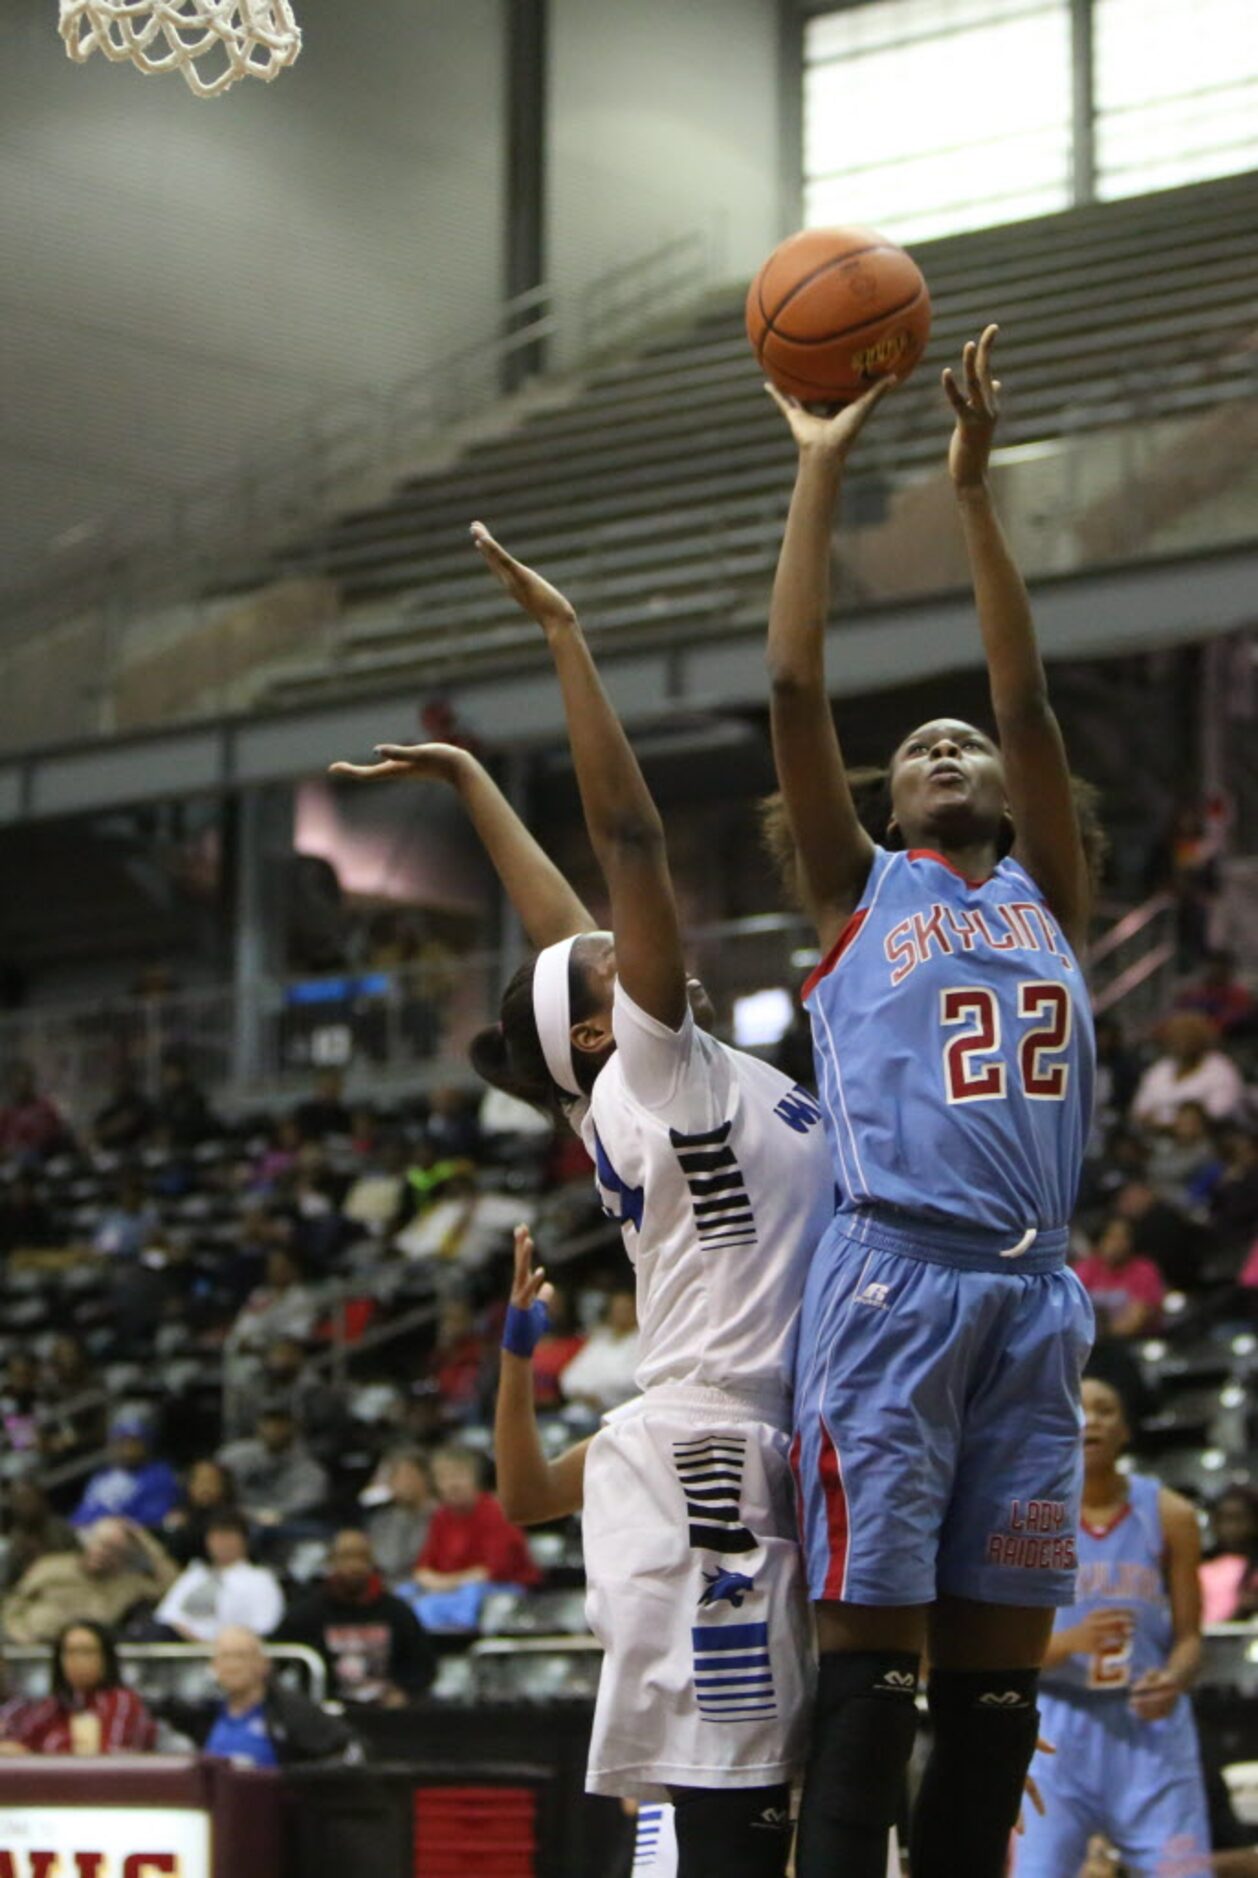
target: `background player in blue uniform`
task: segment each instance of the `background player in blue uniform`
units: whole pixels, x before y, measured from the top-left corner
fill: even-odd
[[[1059,1611],[1042,1672],[1041,1727],[1057,1754],[1039,1758],[1034,1771],[1046,1804],[1043,1815],[1029,1818],[1016,1855],[1016,1878],[1054,1878],[1079,1868],[1091,1834],[1101,1831],[1116,1847],[1131,1878],[1188,1878],[1210,1871],[1207,1809],[1194,1720],[1185,1692],[1196,1676],[1200,1657],[1200,1540],[1195,1513],[1188,1502],[1147,1476],[1120,1474],[1116,1463],[1130,1436],[1121,1399],[1111,1385],[1092,1378],[1083,1383],[1085,1468],[1076,1604]]]
[[[768,647],[775,756],[800,885],[826,957],[807,989],[824,1111],[844,1205],[813,1261],[805,1300],[796,1383],[796,1444],[810,1591],[817,1603],[822,1675],[796,1855],[800,1878],[876,1878],[913,1736],[918,1657],[928,1645],[934,1741],[912,1825],[913,1878],[997,1878],[1036,1739],[1035,1681],[1057,1604],[1071,1602],[1080,1475],[1079,1379],[1092,1331],[1091,1309],[1064,1256],[1090,1114],[1094,1051],[1089,1001],[1077,960],[1091,909],[1089,868],[1060,729],[1050,706],[1024,585],[1003,537],[985,480],[998,412],[990,327],[964,351],[963,384],[943,374],[956,422],[948,459],[970,560],[999,741],[950,717],[921,726],[896,751],[889,770],[890,816],[878,846],[859,820],[840,751],[823,670],[832,527],[845,456],[887,384],[832,418],[810,414],[778,396],[799,447],[799,464],[773,596]]]

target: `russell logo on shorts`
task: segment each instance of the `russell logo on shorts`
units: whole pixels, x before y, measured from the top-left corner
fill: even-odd
[[[870,1281],[856,1296],[855,1303],[881,1309],[890,1309],[891,1286],[886,1283]]]

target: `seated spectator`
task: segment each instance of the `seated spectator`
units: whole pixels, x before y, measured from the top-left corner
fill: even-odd
[[[1169,1131],[1160,1132],[1153,1138],[1149,1160],[1149,1182],[1165,1201],[1189,1209],[1205,1207],[1222,1173],[1223,1167],[1206,1112],[1199,1102],[1187,1102],[1182,1105]]]
[[[407,1144],[401,1136],[395,1134],[382,1137],[371,1152],[365,1156],[366,1164],[350,1186],[341,1209],[347,1220],[377,1237],[385,1235],[400,1217],[407,1197],[407,1171],[409,1156]]]
[[[147,1421],[138,1414],[125,1412],[117,1417],[109,1429],[109,1464],[92,1475],[70,1520],[75,1527],[88,1527],[105,1518],[120,1517],[154,1530],[160,1526],[179,1501],[179,1486],[174,1470],[166,1461],[150,1458],[154,1435]]]
[[[1176,999],[1176,1009],[1197,1013],[1208,1019],[1222,1038],[1246,1034],[1253,1030],[1257,1013],[1253,995],[1236,974],[1234,955],[1225,949],[1207,953],[1199,979],[1184,987]]]
[[[537,1408],[557,1407],[564,1400],[559,1378],[584,1347],[587,1339],[575,1326],[570,1296],[565,1289],[552,1286],[549,1307],[549,1327],[536,1346],[533,1359],[534,1399]]]
[[[273,1677],[264,1645],[256,1634],[243,1626],[228,1626],[215,1640],[212,1669],[223,1699],[221,1703],[196,1704],[174,1701],[161,1704],[161,1716],[197,1743],[208,1754],[265,1768],[317,1761],[361,1760],[361,1747],[343,1720],[326,1712],[300,1692],[285,1687]]]
[[[435,1503],[427,1461],[418,1450],[399,1450],[384,1459],[375,1480],[362,1499],[374,1503],[382,1490],[388,1496],[385,1505],[376,1504],[366,1519],[366,1531],[383,1577],[391,1585],[407,1580],[427,1538]]]
[[[216,1513],[237,1508],[235,1484],[230,1472],[217,1460],[212,1458],[196,1461],[189,1472],[178,1503],[163,1521],[163,1542],[171,1555],[181,1566],[208,1556],[205,1543],[209,1522]]]
[[[92,1249],[98,1256],[137,1259],[161,1228],[160,1214],[149,1198],[142,1175],[135,1170],[128,1170],[119,1180],[113,1204],[103,1214],[92,1237]]]
[[[314,1094],[298,1105],[293,1116],[303,1142],[320,1141],[329,1136],[349,1137],[351,1132],[351,1115],[343,1099],[343,1075],[338,1069],[329,1068],[320,1072],[316,1080]]]
[[[476,1157],[481,1145],[476,1099],[460,1088],[445,1086],[434,1090],[431,1096],[425,1132],[438,1156],[459,1159]]]
[[[1230,1057],[1216,1046],[1216,1033],[1209,1020],[1195,1013],[1181,1012],[1167,1019],[1162,1028],[1163,1053],[1143,1075],[1132,1104],[1132,1119],[1147,1129],[1169,1129],[1184,1102],[1199,1102],[1213,1121],[1228,1119],[1238,1108],[1244,1091],[1241,1077]]]
[[[263,1402],[284,1401],[292,1408],[300,1436],[323,1461],[334,1460],[344,1437],[349,1419],[343,1392],[325,1375],[312,1370],[307,1347],[296,1338],[282,1337],[265,1349],[257,1374],[232,1392],[230,1407],[231,1431],[255,1427]]]
[[[25,1705],[9,1725],[7,1741],[32,1754],[68,1754],[90,1756],[154,1751],[157,1726],[141,1698],[122,1684],[115,1644],[107,1629],[99,1623],[80,1619],[68,1623],[55,1639],[52,1655],[51,1695]]]
[[[160,1544],[141,1527],[113,1517],[79,1533],[79,1549],[38,1559],[4,1601],[2,1630],[13,1643],[50,1643],[73,1618],[83,1618],[113,1629],[140,1606],[155,1606],[177,1576],[176,1568]]]
[[[60,1332],[53,1338],[46,1357],[42,1382],[45,1393],[54,1398],[62,1399],[97,1389],[100,1385],[100,1379],[81,1337],[69,1332]]]
[[[1076,1266],[1077,1274],[1092,1298],[1098,1321],[1098,1337],[1132,1338],[1149,1334],[1158,1327],[1166,1288],[1156,1264],[1135,1253],[1131,1225],[1125,1218],[1112,1216],[1096,1239],[1091,1254]]]
[[[399,1707],[423,1694],[434,1678],[437,1660],[420,1624],[406,1602],[385,1589],[366,1533],[347,1529],[336,1536],[329,1552],[324,1583],[294,1600],[276,1633],[276,1640],[307,1645],[321,1655],[329,1670],[330,1692],[340,1700]]]
[[[477,1270],[507,1244],[516,1223],[533,1219],[534,1206],[517,1195],[483,1190],[478,1184],[474,1164],[466,1159],[437,1162],[427,1175],[427,1202],[396,1237],[396,1247],[407,1259],[455,1262],[464,1270]],[[408,1177],[414,1187],[415,1169]]]
[[[560,1374],[559,1386],[566,1401],[581,1403],[603,1414],[632,1398],[638,1391],[634,1378],[638,1366],[640,1342],[636,1316],[636,1301],[633,1291],[623,1287],[610,1293],[602,1323],[593,1331],[578,1354]]]
[[[286,1402],[278,1401],[263,1406],[254,1435],[228,1444],[218,1457],[234,1478],[240,1505],[253,1523],[269,1526],[281,1525],[316,1511],[328,1497],[329,1481],[326,1471],[299,1439],[294,1412]]]
[[[1210,1212],[1212,1222],[1227,1239],[1243,1239],[1258,1230],[1258,1133],[1237,1127],[1225,1131],[1222,1144],[1222,1172],[1211,1196]]]
[[[283,1613],[284,1598],[278,1580],[269,1569],[249,1563],[249,1524],[240,1512],[224,1508],[209,1516],[205,1541],[208,1561],[192,1560],[157,1607],[157,1620],[188,1642],[211,1642],[227,1627],[242,1625],[265,1636],[277,1626]]]
[[[210,1110],[204,1094],[195,1083],[186,1057],[180,1052],[172,1052],[162,1065],[159,1104],[159,1112],[165,1137],[173,1150],[193,1149],[218,1131],[219,1125]]]
[[[277,1123],[267,1147],[251,1171],[249,1183],[252,1188],[272,1191],[293,1173],[298,1163],[302,1142],[301,1131],[294,1117],[285,1117]]]
[[[508,1521],[496,1496],[482,1488],[481,1458],[471,1449],[446,1447],[433,1456],[432,1471],[439,1503],[414,1569],[414,1605],[426,1627],[436,1629],[475,1630],[484,1598],[495,1591],[525,1589],[537,1585],[541,1576],[522,1530]]]
[[[45,1493],[34,1479],[20,1477],[11,1481],[4,1499],[2,1520],[5,1542],[0,1583],[6,1591],[12,1589],[37,1561],[54,1553],[75,1551],[77,1540],[71,1525],[52,1511]]]
[[[67,1128],[55,1104],[46,1096],[39,1093],[33,1071],[29,1065],[19,1062],[9,1071],[6,1103],[0,1109],[0,1156],[28,1160],[47,1159],[66,1145],[69,1139]]]
[[[439,1315],[437,1340],[429,1358],[428,1369],[437,1386],[443,1410],[448,1420],[465,1420],[478,1411],[485,1388],[490,1349],[487,1339],[478,1332],[472,1307],[463,1298],[450,1298]]]
[[[63,1237],[58,1229],[52,1212],[30,1172],[23,1169],[14,1179],[0,1201],[0,1254],[46,1249],[59,1243]]]
[[[1167,1283],[1177,1288],[1190,1288],[1195,1281],[1206,1238],[1205,1233],[1178,1209],[1159,1197],[1146,1179],[1130,1181],[1120,1189],[1113,1202],[1113,1212],[1127,1221],[1131,1228],[1134,1249],[1138,1255],[1155,1263]]]
[[[1138,1067],[1133,1053],[1128,1047],[1121,1027],[1116,1017],[1109,1013],[1097,1019],[1095,1028],[1097,1064],[1094,1107],[1099,1118],[1114,1119],[1128,1112],[1138,1081]]]
[[[316,1273],[325,1272],[333,1265],[347,1240],[347,1228],[339,1206],[340,1182],[312,1151],[306,1150],[306,1159],[299,1166],[291,1186],[292,1250],[295,1258]]]
[[[1209,1557],[1199,1567],[1202,1596],[1202,1620],[1205,1625],[1251,1619],[1258,1615],[1258,1490],[1236,1483],[1220,1494],[1211,1511],[1212,1544]]]
[[[15,1350],[8,1357],[0,1387],[0,1429],[3,1433],[5,1448],[13,1454],[34,1453],[40,1445],[40,1410],[38,1365],[33,1355],[24,1350]]]
[[[143,1145],[155,1125],[156,1113],[153,1105],[143,1093],[134,1069],[128,1065],[122,1068],[115,1080],[113,1090],[107,1102],[97,1112],[92,1123],[92,1135],[95,1145],[106,1152],[127,1153]]]
[[[229,1331],[224,1346],[225,1358],[230,1364],[244,1356],[257,1356],[269,1345],[282,1338],[308,1339],[318,1316],[318,1302],[312,1289],[306,1282],[303,1267],[292,1251],[276,1247],[267,1254],[266,1282],[250,1293]]]

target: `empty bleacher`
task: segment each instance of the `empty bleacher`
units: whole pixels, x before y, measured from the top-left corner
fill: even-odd
[[[601,643],[730,630],[760,619],[790,485],[791,442],[761,389],[742,329],[741,296],[730,289],[708,299],[691,318],[588,376],[580,396],[534,414],[505,436],[475,445],[442,474],[408,480],[383,504],[346,515],[319,536],[287,545],[267,571],[271,576],[324,575],[338,583],[346,612],[335,654],[295,657],[273,668],[264,701],[279,705],[373,690],[391,682],[529,662],[541,649],[467,548],[466,524],[478,515],[568,591]],[[1214,409],[1253,394],[1258,386],[1258,176],[1244,176],[923,244],[915,251],[931,284],[937,316],[927,364],[880,415],[853,468],[852,512],[880,516],[889,494],[941,467],[949,432],[937,372],[990,317],[1002,323],[1001,371],[1008,384],[1004,447]]]

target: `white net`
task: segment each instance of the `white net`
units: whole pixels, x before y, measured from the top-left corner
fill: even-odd
[[[130,61],[148,75],[180,70],[192,90],[201,98],[219,95],[246,75],[271,81],[297,58],[303,41],[289,0],[60,0],[60,30],[70,57],[83,63],[97,50],[113,61]]]

